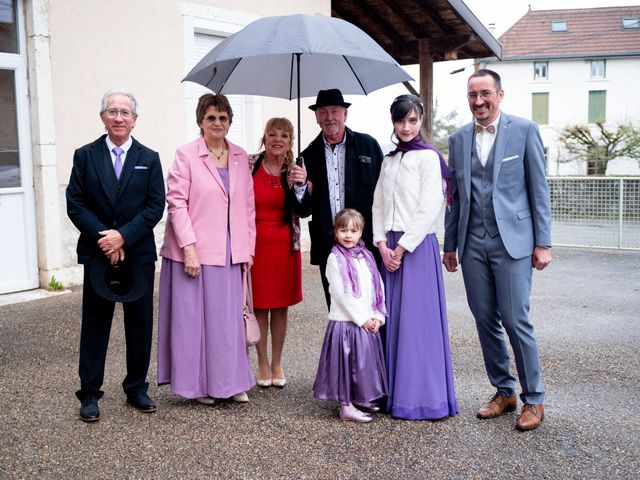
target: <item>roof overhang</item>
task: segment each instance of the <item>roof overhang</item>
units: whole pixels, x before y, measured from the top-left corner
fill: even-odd
[[[332,16],[346,20],[361,28],[375,40],[402,65],[420,64],[420,41],[428,46],[429,52],[434,61],[491,57],[502,58],[502,46],[461,0],[332,0]]]

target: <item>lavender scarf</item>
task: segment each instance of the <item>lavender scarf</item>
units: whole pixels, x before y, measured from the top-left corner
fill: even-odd
[[[354,297],[361,298],[361,291],[359,278],[353,259],[364,258],[373,278],[374,290],[374,294],[371,307],[384,315],[386,312],[383,296],[383,289],[376,263],[372,253],[365,247],[364,243],[361,239],[358,244],[351,248],[345,248],[337,242],[331,250],[336,257],[344,287],[344,292],[348,293],[349,286]]]
[[[453,199],[451,191],[451,176],[447,165],[441,153],[433,146],[424,142],[419,135],[409,142],[404,142],[400,140],[395,149],[387,155],[392,156],[399,152],[406,152],[416,150],[431,150],[437,153],[440,162],[442,179],[445,183],[445,187],[443,193],[446,199],[448,207],[452,204]]]

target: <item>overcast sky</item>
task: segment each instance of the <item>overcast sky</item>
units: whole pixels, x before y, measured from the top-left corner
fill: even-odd
[[[476,17],[488,28],[490,23],[495,23],[495,36],[498,37],[507,30],[527,12],[530,5],[532,10],[542,10],[576,8],[589,8],[634,5],[639,5],[638,1],[626,0],[463,0]],[[381,144],[389,143],[392,127],[389,118],[389,106],[396,96],[407,92],[403,85],[397,85],[374,92],[367,96],[349,96],[349,101],[353,104],[349,109],[348,125],[355,130],[369,133],[378,139]],[[461,124],[471,120],[465,96],[467,78],[471,72],[472,60],[461,60],[459,61],[437,62],[434,66],[434,96],[437,101],[440,114],[445,114],[454,110],[458,110]],[[419,72],[417,66],[406,68],[414,79],[418,80]],[[465,71],[455,74],[449,73],[467,66]],[[506,93],[509,89],[509,85],[504,85]]]

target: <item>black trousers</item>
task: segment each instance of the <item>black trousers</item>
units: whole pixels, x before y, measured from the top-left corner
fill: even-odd
[[[114,310],[116,302],[110,301],[98,295],[92,287],[90,278],[91,262],[84,265],[84,278],[79,363],[79,373],[81,388],[75,394],[81,401],[90,395],[100,398],[103,394],[101,388],[103,383],[106,357]],[[126,363],[127,373],[122,385],[126,396],[134,396],[147,391],[148,385],[146,378],[149,368],[153,329],[153,300],[155,263],[143,265],[147,286],[147,290],[141,298],[135,301],[123,303],[126,350]]]

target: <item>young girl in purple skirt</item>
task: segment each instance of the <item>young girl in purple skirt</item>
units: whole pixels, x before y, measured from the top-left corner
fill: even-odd
[[[383,285],[373,255],[366,248],[361,238],[364,226],[364,218],[357,210],[345,209],[337,213],[334,225],[334,234],[337,242],[328,258],[326,271],[331,299],[328,324],[326,330],[313,390],[316,399],[338,401],[341,405],[339,415],[342,420],[364,423],[373,420],[369,413],[379,411],[376,401],[387,395],[386,372],[381,339],[378,330],[385,320],[386,312]]]

